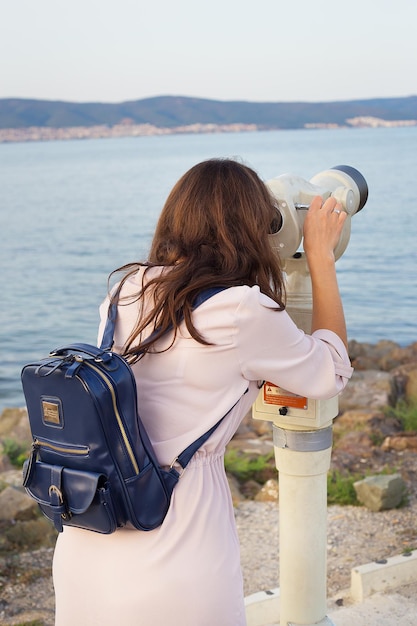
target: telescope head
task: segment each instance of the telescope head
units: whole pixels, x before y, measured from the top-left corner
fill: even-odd
[[[367,200],[368,194],[368,187],[365,179],[359,171],[350,166],[344,165],[338,165],[317,174],[307,181],[300,177],[289,174],[284,174],[265,182],[276,202],[277,215],[271,227],[270,244],[282,259],[290,258],[299,250],[303,237],[303,227],[305,215],[313,198],[320,195],[324,200],[332,196],[340,203],[342,208],[348,215],[338,244],[334,252],[336,260],[342,255],[348,244],[350,236],[351,217],[363,208]]]

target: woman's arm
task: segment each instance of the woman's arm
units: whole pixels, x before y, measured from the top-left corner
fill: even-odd
[[[304,247],[312,282],[313,309],[312,322],[312,332],[319,329],[327,329],[337,333],[347,348],[347,333],[343,307],[339,291],[336,274],[334,250],[339,240],[347,215],[332,196],[323,203],[322,198],[316,197],[312,202],[304,222]]]

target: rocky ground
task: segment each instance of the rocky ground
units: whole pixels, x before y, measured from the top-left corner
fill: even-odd
[[[417,433],[404,431],[399,419],[387,416],[386,407],[395,405],[400,400],[417,401],[417,344],[402,349],[392,342],[381,342],[375,346],[350,342],[350,353],[355,369],[354,377],[340,399],[340,413],[334,424],[334,444],[331,470],[346,475],[362,475],[398,472],[406,483],[407,495],[401,507],[375,512],[363,506],[329,505],[328,510],[328,595],[333,598],[342,597],[349,586],[352,567],[417,549]],[[0,418],[0,622],[6,626],[52,626],[54,607],[53,590],[50,576],[54,537],[54,532],[47,521],[38,517],[19,487],[20,475],[11,465],[4,451],[4,443],[12,438],[19,441],[28,440],[27,421],[23,410],[5,411]],[[246,595],[279,586],[278,521],[279,495],[274,467],[264,477],[270,481],[239,483],[231,476],[231,484],[241,545],[241,553]],[[272,450],[270,423],[256,422],[248,417],[230,445],[248,455],[264,454]]]

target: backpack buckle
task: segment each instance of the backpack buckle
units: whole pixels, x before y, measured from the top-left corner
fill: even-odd
[[[181,469],[178,473],[178,478],[181,478],[184,473],[186,469],[186,467],[184,467],[180,464],[179,457],[175,457],[173,461],[171,463],[169,467],[169,470],[175,469],[177,472],[177,469],[173,466],[177,463],[180,467]]]

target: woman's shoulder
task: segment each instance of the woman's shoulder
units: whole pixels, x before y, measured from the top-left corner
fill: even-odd
[[[273,311],[279,309],[279,305],[268,296],[262,293],[258,285],[250,286],[246,285],[232,286],[214,294],[195,310],[196,320],[200,320],[207,324],[206,314],[210,318],[220,320],[230,325],[239,327],[242,321],[265,319],[269,317]]]
[[[243,285],[239,286],[235,286],[228,288],[224,291],[224,298],[239,305],[252,307],[256,308],[263,307],[263,308],[276,310],[280,307],[273,299],[261,291],[259,285],[255,285],[251,286],[247,285]]]

